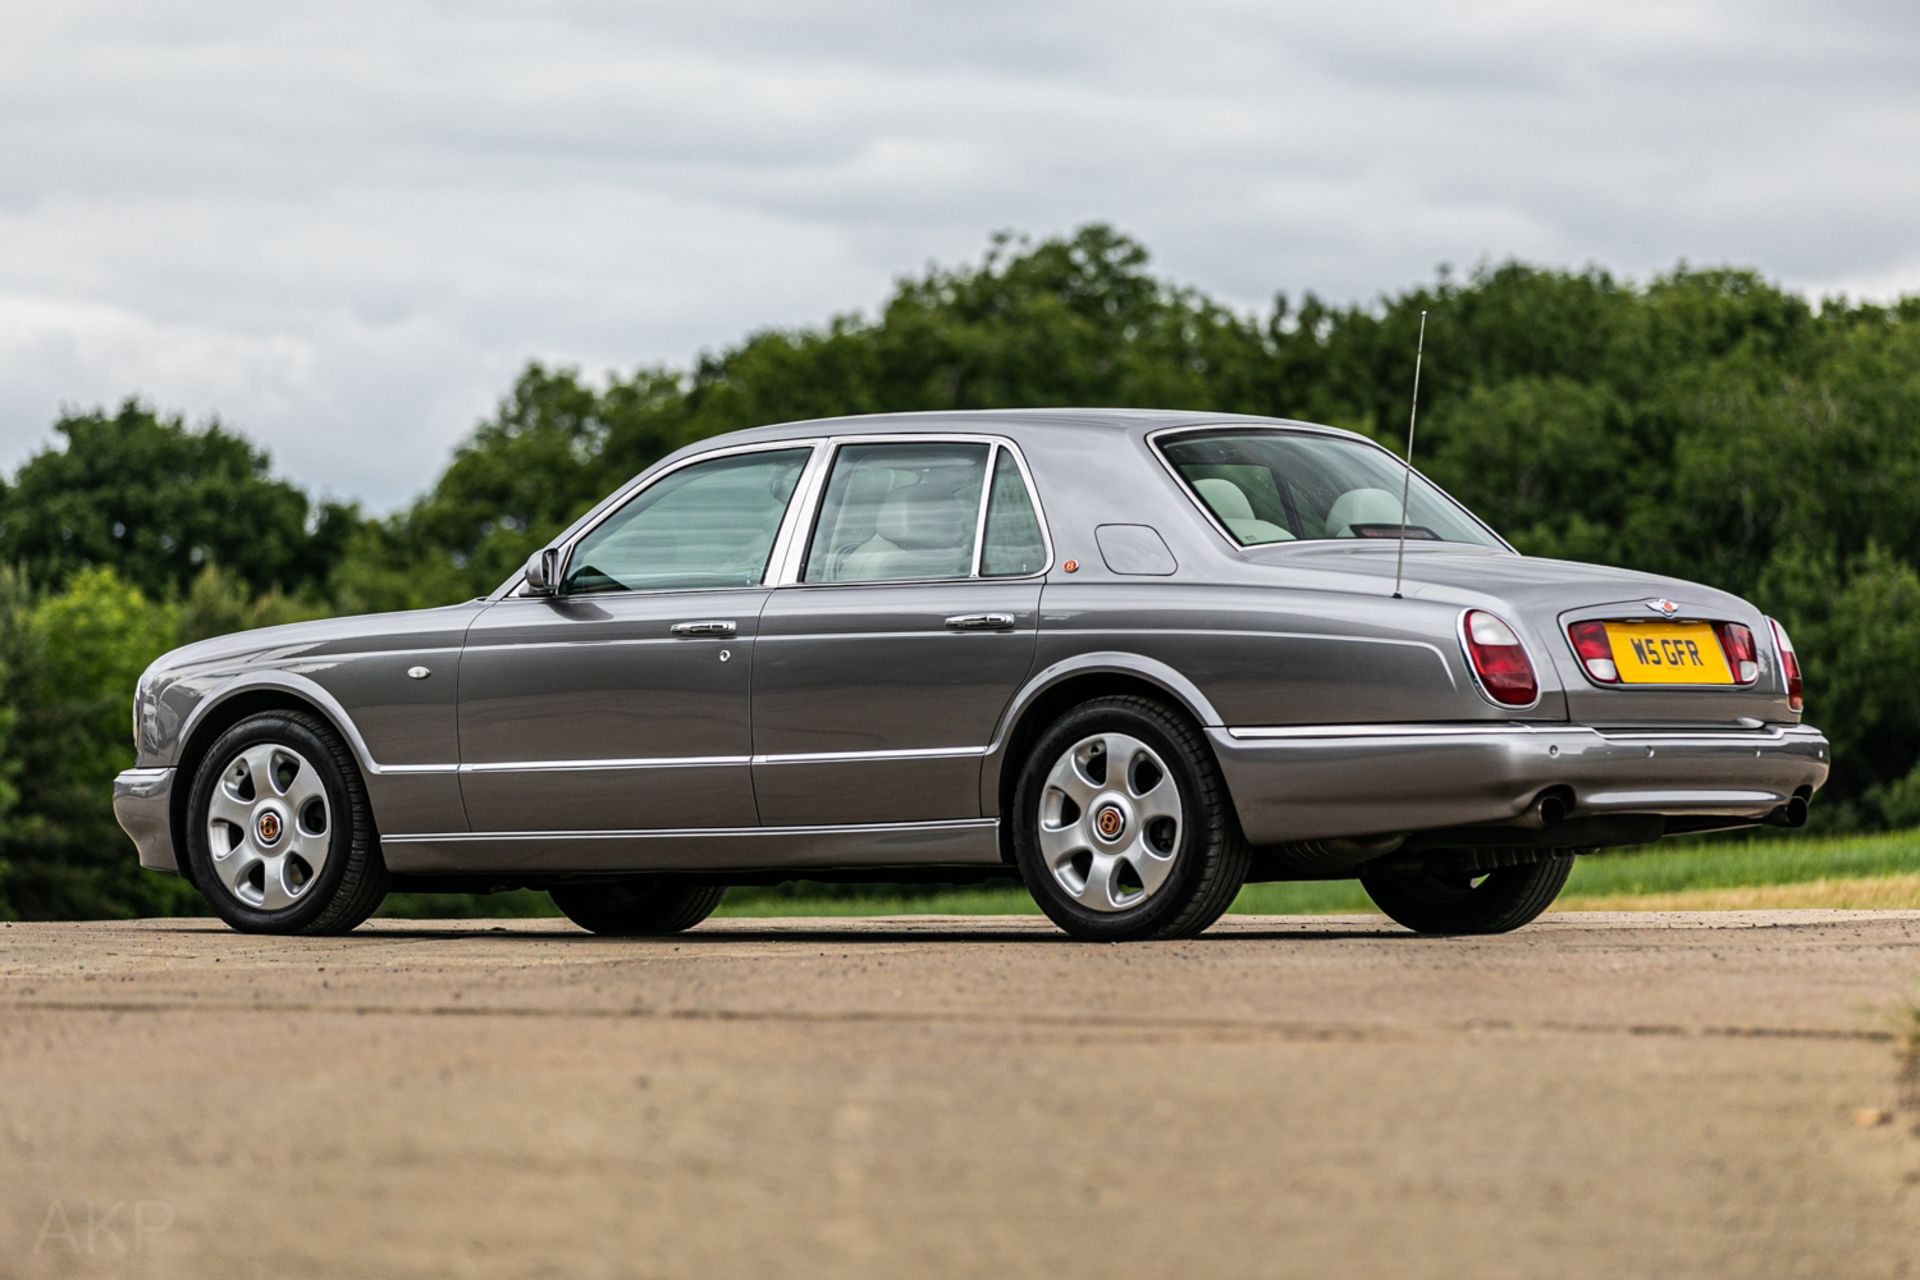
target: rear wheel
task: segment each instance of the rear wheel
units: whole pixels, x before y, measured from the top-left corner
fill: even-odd
[[[720,904],[726,892],[725,886],[638,879],[628,882],[560,886],[549,890],[551,899],[564,915],[585,930],[604,936],[658,936],[681,932],[705,920]]]
[[[1041,909],[1067,933],[1085,940],[1113,941],[1188,937],[1201,932],[1225,912],[1245,880],[1251,858],[1217,767],[1197,728],[1162,705],[1140,697],[1118,696],[1090,701],[1065,715],[1035,743],[1014,796],[1014,849],[1025,882]]]
[[[1398,878],[1362,878],[1362,886],[1381,911],[1400,924],[1419,933],[1433,935],[1493,934],[1511,931],[1531,922],[1548,908],[1565,885],[1573,865],[1573,855],[1555,855],[1527,865],[1496,869],[1483,875],[1425,876]]]

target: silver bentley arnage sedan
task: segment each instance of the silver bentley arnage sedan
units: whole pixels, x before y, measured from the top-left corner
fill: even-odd
[[[1799,825],[1829,769],[1827,740],[1802,722],[1801,673],[1786,631],[1741,598],[1687,581],[1524,556],[1417,473],[1387,451],[1358,435],[1305,423],[1204,413],[1063,410],[895,415],[766,426],[686,447],[619,488],[486,597],[442,608],[280,627],[189,645],[154,662],[134,694],[138,765],[115,780],[115,808],[147,868],[186,875],[230,925],[248,931],[326,934],[360,924],[390,890],[542,889],[586,930],[624,936],[685,930],[712,913],[728,886],[798,879],[962,882],[1017,875],[1061,929],[1095,941],[1192,936],[1216,920],[1247,880],[1358,878],[1385,914],[1420,933],[1492,933],[1524,925],[1551,904],[1579,852],[1751,824]]]

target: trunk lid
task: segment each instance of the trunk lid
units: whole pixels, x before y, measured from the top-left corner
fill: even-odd
[[[1401,592],[1406,599],[1486,609],[1501,616],[1521,633],[1545,689],[1561,688],[1569,720],[1605,728],[1738,728],[1800,720],[1788,706],[1779,657],[1764,615],[1739,596],[1686,580],[1618,568],[1523,556],[1490,548],[1408,541]],[[1632,633],[1651,638],[1669,634],[1703,637],[1702,631],[1681,632],[1680,624],[1732,622],[1747,626],[1754,636],[1759,672],[1752,684],[1601,684],[1589,678],[1567,635],[1571,624],[1591,620],[1629,624]],[[1324,580],[1329,589],[1392,594],[1398,542],[1343,540],[1281,544],[1250,550],[1248,560]],[[1672,618],[1649,602],[1673,604]]]

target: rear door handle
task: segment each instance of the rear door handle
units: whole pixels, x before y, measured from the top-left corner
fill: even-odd
[[[735,637],[737,630],[736,622],[730,620],[698,620],[673,624],[670,629],[674,635],[685,637]]]
[[[957,614],[946,618],[945,625],[948,629],[958,631],[992,631],[1011,630],[1014,626],[1015,620],[1012,614],[1002,613]]]

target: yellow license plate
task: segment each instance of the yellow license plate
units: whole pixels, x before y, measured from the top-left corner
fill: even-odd
[[[1607,622],[1607,633],[1620,681],[1626,684],[1730,685],[1735,683],[1723,650],[1711,625],[1700,623],[1671,623]]]

